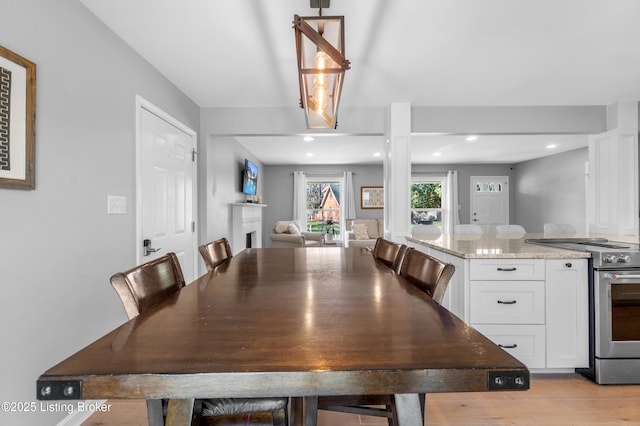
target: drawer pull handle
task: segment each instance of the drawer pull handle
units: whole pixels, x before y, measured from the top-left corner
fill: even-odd
[[[512,349],[517,348],[517,344],[507,345],[498,344],[499,347],[506,349]]]
[[[502,268],[498,267],[497,270],[497,271],[508,272],[516,271],[517,269],[516,267],[508,268]]]
[[[499,304],[506,304],[508,305],[515,304],[518,302],[515,300],[509,301],[505,301],[499,300],[496,302]]]

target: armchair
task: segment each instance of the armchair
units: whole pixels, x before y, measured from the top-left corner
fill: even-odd
[[[323,234],[319,233],[302,232],[300,222],[296,220],[290,221],[280,221],[275,224],[271,234],[272,247],[318,247],[322,246],[323,238]]]

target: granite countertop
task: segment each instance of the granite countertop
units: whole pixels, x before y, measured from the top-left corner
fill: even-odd
[[[436,239],[430,240],[418,239],[408,236],[406,240],[439,250],[461,258],[474,259],[537,259],[556,258],[560,259],[571,258],[591,258],[590,253],[525,243],[524,239],[538,238],[568,237],[564,235],[526,234],[522,236],[508,235],[484,234],[480,235],[441,235]],[[604,237],[601,235],[579,234],[571,237]],[[609,240],[622,241],[622,239],[609,236],[603,236]]]

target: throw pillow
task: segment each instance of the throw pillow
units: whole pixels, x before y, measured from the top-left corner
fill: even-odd
[[[365,224],[354,224],[352,227],[352,231],[354,232],[356,241],[357,240],[364,240],[369,239],[369,234],[368,236],[367,228]]]
[[[297,224],[291,223],[289,223],[288,228],[288,233],[290,234],[299,235],[301,234],[300,231],[296,225]]]
[[[288,232],[288,226],[290,222],[286,221],[281,221],[277,222],[274,228],[275,233],[281,234],[279,233],[284,233]]]
[[[366,226],[368,235],[370,239],[376,239],[381,236],[378,231],[378,220],[374,219],[362,219],[357,223],[361,223]]]

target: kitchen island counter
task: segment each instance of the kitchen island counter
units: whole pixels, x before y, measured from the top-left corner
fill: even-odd
[[[590,258],[590,253],[525,243],[525,239],[559,237],[566,237],[566,235],[553,236],[541,234],[530,233],[523,236],[487,234],[475,235],[441,235],[438,239],[427,240],[410,236],[406,237],[407,241],[456,256],[465,259],[571,259]],[[576,237],[590,237],[586,234],[581,234]]]

